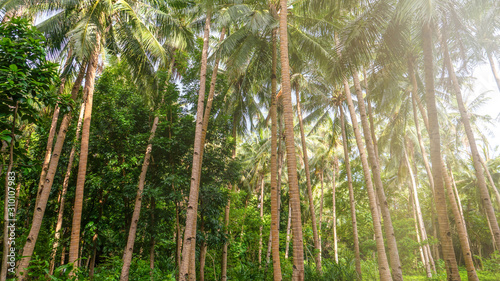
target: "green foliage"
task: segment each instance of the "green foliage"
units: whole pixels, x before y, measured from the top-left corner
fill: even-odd
[[[26,120],[32,123],[37,123],[39,108],[44,105],[54,105],[56,97],[52,94],[54,89],[59,83],[57,72],[57,64],[51,62],[46,59],[46,45],[44,36],[25,19],[18,18],[14,18],[9,21],[0,25],[0,131],[4,134],[7,127],[6,121],[12,114],[12,109],[19,102],[19,108],[18,112],[20,120]]]
[[[305,268],[305,280],[331,281],[351,281],[358,280],[357,274],[355,270],[354,260],[348,261],[344,259],[340,259],[338,263],[333,262],[326,260],[322,264],[322,274],[318,273],[314,264],[306,263]],[[365,280],[371,280],[370,278]]]

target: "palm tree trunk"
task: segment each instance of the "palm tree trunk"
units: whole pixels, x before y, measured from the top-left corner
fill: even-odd
[[[498,188],[496,187],[495,182],[491,176],[490,172],[488,169],[488,167],[482,158],[481,159],[480,159],[483,166],[485,172],[491,185],[491,189],[493,189],[493,193],[495,193],[495,196],[497,200],[497,204],[499,209],[500,209],[500,192],[498,192]]]
[[[432,51],[432,33],[430,23],[425,23],[422,29],[422,39],[424,58],[425,86],[428,120],[429,124],[428,131],[430,139],[430,152],[432,167],[432,171],[435,189],[434,194],[438,220],[442,248],[448,280],[461,280],[459,273],[454,251],[446,208],[445,189],[443,185],[443,174],[441,162],[442,160],[440,148],[440,138],[438,118],[435,98],[434,77],[434,67]]]
[[[200,281],[204,281],[205,279],[204,272],[206,259],[207,249],[207,245],[206,240],[201,241],[199,257],[200,271]],[[200,227],[200,232],[203,233],[205,233],[203,220]]]
[[[375,192],[373,186],[370,173],[368,161],[360,132],[352,98],[347,80],[344,80],[344,84],[346,99],[351,117],[353,129],[354,131],[359,152],[362,163],[365,181],[369,199],[370,206],[374,227],[374,232],[378,256],[378,260],[380,280],[384,281],[392,279],[386,254],[381,223],[379,215]]]
[[[358,100],[358,108],[360,112],[361,121],[365,138],[365,142],[368,154],[368,159],[371,166],[373,178],[380,203],[387,243],[389,253],[393,279],[396,281],[402,281],[403,279],[401,264],[390,213],[388,203],[385,194],[380,172],[380,165],[376,154],[374,148],[367,117],[363,95],[359,81],[358,74],[354,71],[353,78]]]
[[[426,116],[423,113],[423,108],[420,102],[417,102],[418,86],[414,70],[413,59],[409,58],[408,61],[408,71],[410,78],[412,86],[411,94],[412,102],[412,107],[415,126],[416,129],[418,142],[427,176],[429,181],[429,185],[433,195],[434,193],[434,181],[432,176],[432,172],[428,160],[428,158],[423,140],[420,128],[420,123],[418,117],[417,108],[417,104],[419,105],[422,111],[422,115],[425,122],[423,123],[428,124]],[[436,272],[434,260],[432,256],[429,243],[424,248],[427,252],[432,269],[435,274]],[[427,234],[424,235],[427,237]]]
[[[291,222],[291,207],[289,204],[288,212],[287,229],[286,241],[285,252],[285,259],[288,259],[289,253],[290,236]]]
[[[83,206],[84,189],[86,170],[87,166],[91,119],[94,87],[95,79],[97,68],[100,45],[98,44],[91,56],[87,70],[84,91],[84,93],[87,97],[85,107],[84,120],[82,128],[81,150],[80,151],[79,164],[75,194],[75,198],[71,236],[69,252],[69,263],[74,263],[74,268],[78,268],[78,262],[80,238],[81,219]],[[95,42],[101,42],[98,35]]]
[[[492,190],[496,197],[497,204],[500,210],[500,193],[497,188],[491,175],[486,164],[482,158],[480,158],[481,163],[484,169],[489,181],[491,185]]]
[[[487,56],[490,64],[491,69],[495,79],[497,86],[500,92],[500,76],[496,68],[495,63],[493,59],[492,53],[491,52],[487,52]]]
[[[263,238],[262,239],[263,231],[263,213],[264,193],[264,178],[262,174],[261,179],[261,185],[260,187],[261,191],[259,201],[260,199],[260,216],[261,224],[259,228],[259,248],[258,259],[259,269],[261,268],[262,258]]]
[[[496,246],[496,241],[494,236],[492,235],[493,250],[495,251],[499,249]],[[488,226],[491,233],[492,233],[492,229],[490,221],[487,215],[486,217]],[[484,212],[484,207],[483,210]]]
[[[54,270],[55,264],[55,259],[59,245],[60,236],[60,232],[62,227],[64,211],[65,197],[66,195],[72,168],[76,151],[76,144],[79,140],[82,123],[85,107],[86,97],[84,97],[80,108],[80,112],[76,131],[75,142],[72,147],[69,158],[61,193],[60,203],[57,222],[56,225],[54,242],[51,255],[49,269],[49,274],[52,275]]]
[[[335,262],[338,263],[338,247],[337,226],[336,205],[336,184],[335,180],[336,168],[337,163],[335,163],[333,168],[332,187],[332,215],[333,227],[332,225],[333,231],[334,252],[334,254]],[[337,162],[337,160],[335,157],[335,162]]]
[[[227,279],[227,260],[228,248],[228,244],[226,241],[223,246],[222,254],[221,269],[221,279],[222,281],[226,281]],[[228,234],[228,229],[230,214],[230,199],[229,199],[225,209],[224,224],[224,233],[226,237]],[[229,189],[232,190],[231,185],[229,185]]]
[[[17,100],[15,108],[12,122],[11,135],[11,139],[9,147],[9,165],[8,163],[5,179],[5,186],[4,209],[4,215],[3,246],[2,262],[0,278],[1,281],[5,281],[7,279],[8,269],[7,269],[10,258],[9,257],[10,252],[9,250],[14,244],[10,245],[9,240],[10,235],[9,226],[11,223],[11,221],[14,222],[14,232],[15,230],[15,212],[9,212],[10,207],[8,207],[13,205],[9,203],[9,197],[12,198],[13,196],[8,194],[12,194],[15,196],[16,192],[13,186],[15,182],[15,173],[11,177],[12,170],[14,163],[14,149],[15,137],[16,121],[18,113],[19,105]],[[14,200],[14,203],[18,200]]]
[[[419,245],[419,250],[421,257],[422,263],[423,263],[426,270],[427,278],[432,278],[432,272],[431,274],[428,258],[426,254],[426,252],[423,248],[421,244],[421,241],[423,240],[423,236],[421,240],[421,235],[419,229],[415,200],[412,200],[413,191],[412,191],[411,187],[413,183],[408,184],[409,190],[409,204],[412,206],[413,210],[413,216],[414,220],[415,230],[417,241]]]
[[[417,101],[416,95],[418,94],[418,86],[413,66],[413,62],[410,58],[408,61],[408,72],[411,80],[412,86],[411,96],[412,100],[412,105],[414,121],[417,134],[418,141],[424,164],[427,174],[429,182],[429,186],[434,194],[434,183],[430,166],[428,160],[426,151],[421,132],[419,122],[418,115],[416,107]]]
[[[477,147],[475,138],[467,111],[463,101],[460,87],[450,58],[446,39],[444,39],[443,42],[445,63],[448,70],[456,97],[461,118],[467,137],[473,160],[473,164],[476,174],[477,182],[481,198],[481,201],[490,220],[493,233],[497,242],[497,248],[500,248],[500,229],[491,200],[487,186],[483,168],[481,164],[481,158]]]
[[[315,252],[316,270],[321,273],[321,252],[318,232],[315,212],[312,191],[310,174],[308,158],[306,141],[305,136],[302,117],[299,92],[297,88],[295,91],[297,104],[297,112],[299,123],[301,137],[301,141],[303,153],[303,158],[306,177],[307,183],[307,188],[309,203],[309,209],[311,216]]]
[[[22,281],[27,277],[26,270],[29,265],[35,246],[41,226],[45,210],[57,168],[64,142],[71,118],[71,114],[69,113],[64,116],[60,126],[50,162],[43,186],[39,189],[35,206],[35,210],[32,221],[32,225],[22,252],[22,258],[18,264],[17,276],[18,280]],[[82,66],[76,79],[72,89],[72,96],[76,96],[78,93],[86,70],[83,63]]]
[[[467,231],[465,220],[463,212],[463,209],[461,201],[456,184],[454,178],[453,173],[451,167],[450,168],[449,172],[453,190],[454,198],[458,204],[458,206],[459,212],[463,222],[464,228],[466,229],[466,233]]]
[[[97,251],[97,244],[98,232],[96,232],[92,240],[92,251],[91,258],[89,261],[89,279],[92,280],[93,280],[94,275],[94,271],[96,259]]]
[[[123,264],[120,279],[120,281],[127,281],[129,278],[129,272],[132,259],[133,251],[141,209],[142,201],[142,195],[144,188],[145,181],[148,168],[150,163],[150,159],[152,150],[152,141],[155,135],[156,130],[158,125],[159,118],[157,115],[154,119],[145,155],[139,180],[137,193],[135,201],[134,210],[132,217],[131,223],[126,246],[124,251],[123,258]]]
[[[52,154],[53,143],[56,131],[60,110],[59,106],[57,103],[54,110],[50,128],[49,131],[45,155],[39,182],[38,191],[40,190],[45,180],[46,175],[49,167],[50,161]],[[59,88],[59,96],[62,95],[65,87],[66,77],[61,78],[61,84]],[[67,68],[71,61],[70,59],[72,55],[72,49],[71,45],[68,54],[67,59],[64,66],[63,70]],[[71,99],[76,100],[77,96],[77,92],[74,96],[73,94]],[[36,194],[39,196],[39,193]]]
[[[407,155],[406,149],[404,147],[404,159],[409,172],[410,178],[411,193],[413,196],[413,200],[414,210],[417,227],[417,239],[421,235],[423,241],[427,240],[425,226],[423,220],[422,212],[420,206],[418,195],[416,179],[411,165]],[[429,260],[427,253],[422,250],[422,247],[420,247],[420,251],[422,252],[423,260],[427,275],[428,279],[432,277],[432,275]]]
[[[370,130],[372,141],[377,158],[377,160],[380,155],[379,153],[377,139],[375,133],[375,129],[373,113],[370,96],[368,89],[366,68],[363,68],[364,86],[366,94],[367,99],[366,97],[367,108],[369,123]]]
[[[447,172],[446,166],[443,161],[442,166],[444,174],[445,185],[447,190],[448,197],[455,220],[455,223],[459,237],[462,252],[466,266],[468,276],[468,280],[479,281],[473,261],[472,256],[470,249],[469,240],[463,216],[458,208],[456,200],[460,200],[458,195],[456,199],[455,196],[451,180]]]
[[[176,280],[180,280],[179,272],[181,265],[181,258],[182,242],[181,233],[180,218],[179,211],[180,213],[179,202],[176,202],[176,256],[175,256],[177,271],[176,276]]]
[[[293,227],[293,245],[294,249],[293,254],[293,266],[292,281],[304,281],[304,262],[303,241],[300,202],[300,198],[297,173],[297,168],[295,149],[293,126],[293,112],[291,96],[290,70],[289,66],[288,49],[287,16],[287,0],[280,0],[280,4],[281,8],[279,25],[280,39],[280,58],[281,62],[283,103],[286,139],[286,145],[288,172],[289,188]]]
[[[321,169],[320,176],[320,201],[319,220],[318,230],[319,234],[319,249],[322,254],[322,218],[324,198],[324,189],[323,185],[324,185],[323,175],[323,171]],[[335,231],[335,235],[336,237],[336,233]]]
[[[278,136],[277,121],[277,79],[276,75],[277,63],[277,30],[273,28],[272,35],[272,45],[271,90],[271,108],[270,112],[271,116],[271,155],[270,160],[271,174],[271,178],[270,182],[271,186],[271,233],[270,237],[273,261],[273,279],[276,281],[282,281],[279,247],[279,192],[277,179],[278,169],[278,159],[277,155],[278,145],[277,134]],[[274,11],[274,6],[272,8]]]
[[[196,225],[198,204],[199,188],[199,177],[201,170],[201,154],[203,149],[202,142],[203,117],[204,107],[205,89],[207,62],[209,37],[210,29],[211,11],[208,10],[204,28],[204,32],[200,74],[200,85],[196,117],[196,122],[195,137],[190,189],[190,193],[186,215],[186,224],[183,242],[182,255],[179,280],[186,281],[191,277],[189,270],[192,266],[192,255],[196,242]],[[191,275],[196,274],[193,271]]]
[[[362,274],[360,260],[359,240],[358,236],[357,223],[355,202],[351,170],[349,156],[349,151],[347,145],[347,141],[345,125],[345,119],[343,109],[339,106],[340,115],[341,119],[341,130],[344,154],[344,163],[346,171],[349,191],[349,196],[351,212],[351,218],[353,230],[353,239],[355,254],[355,263],[356,271],[361,280]]]

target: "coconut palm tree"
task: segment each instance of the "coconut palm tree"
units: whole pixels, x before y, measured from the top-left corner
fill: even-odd
[[[293,244],[294,249],[293,254],[294,258],[293,261],[294,267],[292,277],[293,281],[304,281],[304,261],[301,214],[300,209],[300,200],[297,173],[296,166],[297,168],[295,149],[293,126],[293,113],[291,97],[291,92],[290,73],[288,51],[288,43],[287,20],[288,9],[287,0],[280,0],[280,17],[279,24],[281,73],[282,81],[283,110],[285,129],[285,138],[287,158],[289,189],[291,205],[292,218]]]

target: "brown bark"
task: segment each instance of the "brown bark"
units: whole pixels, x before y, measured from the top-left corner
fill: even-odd
[[[32,225],[22,252],[23,257],[18,264],[17,276],[18,280],[25,280],[26,274],[26,270],[29,265],[30,260],[33,253],[40,229],[45,210],[57,168],[64,142],[71,118],[71,113],[67,113],[63,118],[59,130],[49,166],[43,186],[38,191],[37,200],[35,204],[35,210],[32,221]],[[72,96],[77,96],[81,83],[85,74],[85,68],[83,63],[79,73],[72,88]]]
[[[271,186],[271,228],[270,239],[272,251],[273,265],[273,280],[278,281],[282,280],[279,250],[279,192],[277,179],[278,173],[278,160],[277,153],[278,147],[277,104],[277,79],[276,75],[277,63],[277,30],[273,28],[272,35],[272,56],[271,79],[271,107],[270,111],[271,117],[271,155],[270,160],[271,174],[271,178],[270,182]],[[274,6],[271,7],[274,11]]]
[[[482,204],[491,223],[493,234],[497,242],[497,248],[500,248],[500,229],[491,200],[487,186],[483,168],[481,164],[481,159],[468,114],[464,104],[459,83],[457,78],[450,57],[445,37],[443,41],[445,65],[446,64],[456,98],[461,118],[467,137],[472,156],[473,164],[476,174],[477,182]]]
[[[75,197],[71,237],[69,251],[69,263],[74,263],[74,268],[78,268],[78,264],[80,237],[81,219],[83,206],[84,188],[87,165],[90,133],[90,129],[92,109],[95,78],[97,69],[98,59],[100,48],[100,44],[98,44],[91,56],[87,70],[84,91],[84,95],[87,97],[85,107],[84,119],[82,127],[82,135],[77,180],[75,192]],[[98,35],[95,41],[99,42],[100,40]]]
[[[342,142],[344,154],[344,163],[346,171],[349,191],[349,195],[351,214],[351,218],[353,230],[353,239],[355,254],[355,263],[356,271],[361,280],[362,274],[360,260],[359,240],[357,227],[357,223],[355,202],[351,170],[349,156],[349,151],[347,145],[347,141],[345,125],[345,119],[343,109],[339,106],[340,115],[341,119],[341,126]]]
[[[388,248],[393,279],[398,281],[402,281],[403,277],[401,264],[390,213],[388,204],[381,178],[380,166],[379,164],[378,157],[375,153],[374,147],[367,118],[363,95],[359,81],[358,75],[354,71],[353,78],[358,100],[358,107],[360,114],[366,146],[368,154],[368,159],[371,166],[372,174],[378,197],[380,204],[381,212],[383,219],[384,228],[386,235],[387,244]]]
[[[186,215],[186,224],[183,242],[182,255],[179,280],[186,281],[195,278],[195,272],[190,273],[189,271],[192,267],[193,259],[192,254],[194,251],[196,244],[196,226],[199,191],[199,177],[201,170],[201,154],[203,150],[202,141],[203,118],[205,91],[205,87],[207,64],[208,49],[211,15],[210,9],[207,13],[204,30],[200,75],[200,85],[197,108],[195,136],[190,189],[190,193]]]
[[[128,280],[129,276],[129,272],[132,259],[133,251],[141,209],[142,201],[142,195],[144,188],[145,181],[148,168],[150,163],[150,159],[152,150],[152,141],[155,135],[156,130],[158,125],[159,118],[155,116],[153,123],[144,159],[138,185],[137,193],[135,201],[134,210],[132,217],[131,223],[126,246],[124,251],[123,258],[123,264],[120,279],[122,281]]]
[[[444,174],[444,179],[448,197],[453,214],[454,215],[456,228],[458,233],[465,264],[467,270],[468,280],[479,281],[474,265],[473,260],[472,254],[470,250],[469,240],[463,216],[458,208],[456,200],[460,200],[459,197],[455,198],[455,194],[453,189],[451,180],[447,172],[444,162],[442,162],[442,167]]]
[[[62,226],[64,210],[65,198],[66,195],[72,168],[76,151],[76,142],[78,142],[80,137],[80,133],[85,107],[86,97],[84,97],[80,108],[79,119],[78,119],[76,132],[75,141],[70,152],[70,154],[61,192],[60,198],[60,202],[57,221],[56,225],[54,242],[51,255],[49,269],[49,274],[53,275],[55,264],[55,259],[59,245],[60,233]]]
[[[304,167],[305,170],[307,187],[309,205],[309,209],[311,216],[311,220],[315,253],[316,270],[321,273],[321,252],[318,232],[313,198],[311,182],[307,149],[305,136],[303,124],[301,108],[300,101],[299,90],[297,89],[295,90],[297,105],[297,112],[301,137],[301,142],[302,146]]]
[[[281,8],[279,24],[280,43],[280,54],[282,78],[282,90],[284,115],[285,131],[286,137],[285,141],[286,145],[288,172],[289,188],[292,216],[293,245],[294,249],[293,254],[293,264],[292,281],[304,281],[304,264],[303,241],[301,216],[300,205],[300,197],[298,184],[297,169],[293,127],[293,112],[291,94],[290,71],[288,53],[287,13],[287,0],[280,0],[280,4]]]
[[[446,208],[445,189],[443,183],[443,174],[441,162],[442,160],[440,148],[440,134],[435,97],[434,76],[434,67],[432,51],[432,33],[430,23],[426,22],[422,28],[422,41],[424,57],[425,86],[428,121],[428,131],[430,139],[430,152],[432,167],[432,171],[435,189],[434,193],[437,217],[438,218],[440,237],[447,275],[447,280],[452,281],[461,280],[459,273],[454,251]]]
[[[386,254],[381,223],[376,198],[377,196],[374,189],[370,173],[368,161],[357,119],[349,87],[347,80],[344,80],[344,88],[347,102],[352,122],[353,129],[362,163],[365,182],[369,199],[371,213],[373,221],[375,238],[378,255],[378,260],[380,280],[384,281],[389,280],[393,280],[390,271],[389,265]]]

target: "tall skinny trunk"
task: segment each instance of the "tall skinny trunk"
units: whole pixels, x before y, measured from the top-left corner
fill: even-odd
[[[496,199],[499,210],[500,208],[500,193],[497,188],[493,179],[488,169],[487,165],[481,157],[480,159],[481,163],[487,176],[494,194],[495,194]]]
[[[228,244],[226,241],[223,246],[222,254],[221,269],[221,280],[223,281],[227,281],[227,260],[228,248]],[[228,234],[228,230],[230,214],[230,199],[229,199],[225,209],[224,222],[224,233],[226,237]],[[231,184],[229,187],[230,191],[231,189]]]
[[[421,132],[420,127],[417,110],[417,100],[416,96],[418,93],[418,86],[414,70],[413,60],[409,59],[408,62],[408,71],[412,85],[412,89],[411,93],[412,103],[413,115],[419,146],[429,182],[429,186],[431,187],[431,190],[434,194],[434,181],[432,176],[432,172],[429,164],[426,151]]]
[[[497,86],[500,92],[500,76],[496,68],[495,63],[493,59],[492,53],[491,52],[487,52],[487,56],[490,64],[491,69],[495,79]]]
[[[11,139],[9,147],[9,162],[6,173],[5,178],[5,186],[4,209],[4,216],[3,245],[2,264],[1,268],[0,281],[6,281],[8,273],[8,269],[7,269],[9,261],[12,257],[8,256],[11,251],[7,250],[16,245],[9,243],[10,232],[9,227],[12,221],[14,224],[14,232],[15,230],[15,212],[9,212],[9,209],[11,209],[12,204],[9,204],[9,197],[11,198],[16,195],[16,191],[14,186],[16,177],[15,173],[12,173],[12,169],[14,164],[14,150],[16,121],[19,107],[19,102],[17,101],[15,106],[12,124],[11,133]],[[15,198],[14,205],[15,205],[17,200]],[[15,256],[12,260],[15,261]]]
[[[435,202],[439,227],[440,237],[447,275],[447,280],[452,281],[461,280],[459,273],[454,251],[446,208],[445,189],[443,183],[443,174],[441,162],[442,160],[440,148],[440,134],[435,97],[434,76],[434,67],[432,51],[432,34],[430,22],[426,22],[422,28],[422,41],[424,57],[425,86],[428,121],[428,131],[430,139],[430,152],[432,167],[432,171],[435,189],[434,192]]]
[[[290,236],[291,224],[291,207],[289,204],[288,213],[287,228],[285,252],[285,259],[288,259],[289,255]]]
[[[307,184],[307,188],[309,203],[309,210],[311,215],[311,219],[315,252],[316,271],[321,272],[321,252],[318,232],[315,212],[312,191],[310,174],[308,158],[306,142],[301,111],[300,98],[298,89],[296,89],[295,94],[296,94],[297,108],[297,112],[299,123],[301,137],[301,141],[303,154],[304,167],[306,176]]]
[[[336,162],[334,165],[333,171],[332,184],[332,215],[333,227],[332,225],[333,231],[334,252],[334,254],[335,262],[338,263],[338,245],[337,230],[337,226],[336,205],[336,185],[335,181],[336,167]],[[335,163],[337,160],[335,157]]]
[[[200,281],[204,281],[205,279],[205,274],[204,276],[205,270],[205,266],[207,250],[207,245],[206,240],[201,241],[199,257],[200,273]],[[200,228],[201,233],[205,233],[204,228],[203,221]]]
[[[425,227],[419,201],[417,188],[417,184],[415,176],[411,165],[406,152],[406,149],[404,149],[404,159],[410,176],[410,180],[411,194],[413,194],[413,201],[415,217],[417,225],[417,239],[421,235],[423,240],[427,240]],[[432,275],[429,260],[427,253],[422,250],[422,247],[420,247],[420,251],[422,252],[423,260],[427,275],[428,279],[432,277]]]
[[[54,271],[55,263],[55,259],[59,245],[62,225],[63,221],[65,198],[66,195],[70,177],[76,151],[76,143],[79,139],[85,107],[86,97],[84,97],[80,109],[79,118],[77,124],[76,134],[75,138],[75,142],[72,147],[69,158],[67,168],[63,182],[61,194],[60,203],[57,222],[56,225],[54,242],[51,255],[49,269],[49,274],[52,275]]]
[[[39,183],[38,190],[39,191],[45,182],[45,178],[47,174],[52,154],[53,144],[54,139],[60,111],[59,105],[57,103],[54,109],[50,130],[49,131],[47,143],[45,156],[44,157],[44,161],[42,165],[42,169]],[[70,57],[71,59],[72,53],[72,47],[70,47],[67,58],[63,70],[67,68],[71,62]],[[61,84],[59,88],[59,95],[62,95],[65,87],[66,77],[61,78]],[[72,99],[76,101],[76,94],[72,95]],[[36,194],[39,196],[39,193]]]
[[[270,239],[272,251],[273,265],[273,280],[278,281],[282,281],[279,247],[279,192],[277,179],[278,173],[278,159],[277,155],[278,151],[278,141],[277,137],[278,133],[277,119],[278,121],[277,112],[277,79],[276,75],[277,63],[277,30],[273,28],[272,35],[272,45],[271,90],[271,108],[270,112],[271,116],[271,155],[270,160],[271,174],[271,178],[270,182],[271,186],[271,232]]]
[[[74,209],[70,244],[69,251],[69,263],[74,263],[74,268],[78,268],[81,220],[83,206],[84,188],[87,166],[91,119],[93,100],[94,86],[100,48],[100,44],[98,44],[91,56],[87,70],[84,90],[84,94],[87,97],[85,107],[84,119],[82,129],[82,135],[80,155],[79,160],[79,164],[75,194]],[[98,35],[95,41],[100,42],[99,36]]]
[[[454,190],[453,189],[451,180],[447,172],[444,162],[442,162],[442,168],[443,168],[445,184],[451,208],[453,213],[461,247],[467,271],[468,280],[475,281],[479,281],[474,265],[470,249],[469,240],[466,228],[464,219],[457,205],[457,200],[460,200],[459,197],[455,198]]]
[[[417,242],[419,245],[419,250],[421,257],[422,263],[423,263],[426,270],[427,278],[432,278],[432,274],[430,270],[429,262],[426,251],[422,248],[421,241],[423,240],[423,236],[421,240],[421,235],[419,230],[415,200],[412,200],[412,191],[410,187],[411,185],[410,183],[409,188],[409,202],[413,209],[413,214],[415,229],[416,234]]]
[[[367,117],[363,95],[356,71],[353,76],[354,83],[358,100],[358,107],[360,114],[366,146],[368,154],[368,159],[371,166],[374,183],[378,194],[378,198],[380,202],[381,212],[383,218],[383,222],[386,235],[387,244],[389,253],[393,279],[396,281],[403,281],[402,269],[391,217],[387,200],[381,178],[380,167],[377,156],[375,152]]]
[[[155,117],[153,123],[145,155],[139,180],[137,193],[135,201],[134,210],[132,217],[131,223],[126,246],[124,251],[123,258],[123,264],[120,279],[120,281],[127,281],[129,278],[129,272],[132,259],[133,251],[141,209],[142,201],[142,195],[144,188],[145,181],[148,168],[150,163],[150,159],[152,150],[152,141],[155,135],[159,119],[158,117]]]
[[[197,108],[195,136],[190,188],[190,192],[186,216],[186,224],[183,242],[182,255],[180,271],[180,280],[185,281],[189,280],[190,276],[189,270],[192,262],[192,253],[195,247],[196,241],[196,226],[199,191],[199,175],[201,171],[201,154],[203,149],[202,142],[203,116],[204,108],[205,88],[207,64],[209,34],[210,32],[211,11],[209,10],[207,13],[204,30],[200,75],[200,85]],[[192,276],[196,272],[192,272]]]
[[[443,40],[444,52],[444,57],[448,72],[452,82],[454,93],[455,93],[462,122],[466,133],[473,160],[473,165],[476,173],[477,183],[479,190],[482,204],[491,223],[493,234],[497,242],[497,248],[500,248],[500,229],[491,200],[487,186],[483,168],[481,164],[481,159],[468,114],[463,101],[460,87],[450,58],[446,39]]]
[[[261,179],[261,184],[260,189],[261,192],[259,197],[260,203],[260,216],[261,224],[259,228],[259,247],[258,260],[259,268],[261,268],[262,258],[263,239],[262,234],[263,236],[263,213],[264,193],[264,178],[262,174]]]
[[[300,203],[300,196],[298,183],[294,136],[293,125],[293,112],[291,94],[291,90],[290,73],[288,51],[287,16],[287,0],[280,0],[280,4],[281,8],[279,24],[280,42],[280,54],[282,78],[283,109],[286,139],[285,140],[286,145],[288,173],[290,200],[292,216],[293,245],[294,249],[293,254],[293,264],[292,281],[304,281],[304,263],[303,240],[301,216]]]
[[[319,247],[321,254],[322,252],[322,218],[324,202],[324,185],[323,172],[321,169],[320,176],[320,200],[319,219],[318,231],[319,233]]]
[[[375,238],[378,255],[378,260],[380,281],[393,280],[391,276],[389,265],[386,254],[381,223],[378,210],[376,195],[374,190],[372,181],[367,157],[357,119],[349,87],[347,80],[344,80],[344,84],[346,99],[351,117],[353,129],[362,163],[365,182],[369,199],[371,213],[373,221]]]
[[[361,280],[362,274],[360,262],[361,258],[360,257],[359,242],[357,226],[356,210],[352,178],[349,156],[349,150],[348,150],[346,133],[345,124],[345,119],[343,110],[340,105],[339,108],[341,119],[341,126],[342,142],[344,153],[344,163],[346,171],[349,191],[349,195],[351,214],[351,218],[353,230],[353,239],[355,254],[355,263],[356,271]]]
[[[71,118],[71,113],[69,113],[64,116],[60,126],[48,169],[45,178],[43,186],[38,190],[37,199],[35,206],[35,210],[32,221],[32,225],[22,252],[22,258],[18,264],[17,277],[19,281],[25,280],[27,276],[26,270],[29,265],[35,246],[41,226],[45,210],[57,168],[64,142]],[[79,91],[86,69],[85,64],[82,64],[81,68],[72,88],[71,94],[76,97]]]
[[[181,265],[181,261],[182,241],[181,233],[180,218],[180,213],[179,215],[180,210],[179,206],[179,202],[176,202],[176,254],[175,258],[177,271],[176,278],[176,280],[180,280],[179,272]]]

